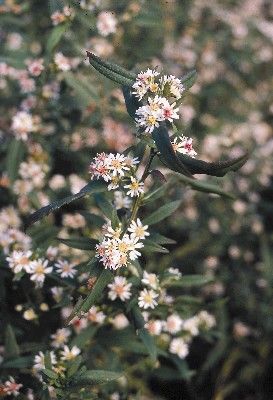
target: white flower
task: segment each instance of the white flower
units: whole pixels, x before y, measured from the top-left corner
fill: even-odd
[[[32,115],[28,113],[23,111],[19,111],[12,119],[12,123],[11,128],[14,132],[17,138],[26,141],[30,132],[34,131],[34,123]]]
[[[97,18],[97,27],[98,31],[101,35],[106,37],[110,34],[115,33],[117,28],[117,20],[113,12],[107,11],[102,11],[104,12],[100,12]]]
[[[78,333],[82,330],[86,328],[88,325],[88,319],[84,317],[75,317],[71,320],[70,325],[73,325],[74,330],[75,328],[76,333]]]
[[[162,105],[161,107],[163,115],[164,120],[166,120],[170,122],[173,122],[174,119],[179,119],[179,117],[178,113],[179,109],[174,107],[176,106],[176,103],[170,104],[168,100],[165,98],[163,98],[162,101]]]
[[[63,71],[65,72],[70,70],[71,68],[71,61],[60,52],[57,52],[54,57],[54,61],[59,70]]]
[[[183,320],[177,314],[173,314],[169,316],[168,317],[166,321],[164,321],[164,330],[171,334],[175,334],[182,330]]]
[[[44,62],[42,58],[41,58],[39,59],[38,59],[30,61],[27,62],[28,70],[30,74],[36,77],[39,76],[44,69],[44,67],[43,62]]]
[[[28,321],[29,321],[33,320],[37,318],[37,314],[35,312],[32,308],[25,310],[23,314],[23,318]]]
[[[144,193],[144,183],[139,181],[135,178],[131,176],[131,183],[127,185],[126,185],[123,187],[129,189],[126,193],[126,194],[131,196],[132,197],[137,197],[141,194]]]
[[[146,272],[148,271],[144,271],[142,280],[141,281],[143,284],[148,286],[152,288],[153,289],[157,289],[158,285],[158,279],[156,275],[157,274],[151,273]]]
[[[57,302],[59,302],[61,300],[63,292],[63,288],[61,287],[53,287],[50,289],[54,300]]]
[[[171,342],[169,347],[169,351],[173,354],[175,354],[179,357],[183,359],[188,355],[189,351],[188,344],[181,338],[174,338]]]
[[[188,332],[193,336],[197,336],[199,333],[199,320],[197,316],[196,316],[189,318],[185,320],[184,319],[183,326],[183,330],[187,331]]]
[[[89,321],[94,323],[101,324],[103,323],[106,317],[106,316],[102,311],[98,311],[97,307],[96,306],[92,306],[86,315]]]
[[[31,251],[22,252],[24,251],[18,251],[14,250],[9,257],[6,258],[9,264],[9,266],[13,271],[15,274],[21,272],[22,270],[26,270],[25,271],[29,268],[31,261],[30,259],[32,255]]]
[[[111,320],[111,322],[115,328],[119,330],[119,329],[123,329],[127,327],[129,325],[129,321],[128,320],[124,314],[121,313],[117,315]]]
[[[166,96],[170,93],[172,95],[177,99],[181,98],[182,94],[185,90],[185,88],[182,83],[179,79],[172,75],[166,76],[168,75],[164,75],[164,76],[160,78],[160,82],[163,91]]]
[[[124,195],[123,192],[119,191],[115,191],[114,194],[114,204],[117,210],[122,209],[120,208],[125,208],[129,209],[130,208],[132,204],[132,200],[127,196]]]
[[[147,233],[148,228],[148,224],[144,226],[141,222],[139,218],[138,217],[136,221],[132,221],[128,229],[129,232],[131,232],[131,236],[132,238],[143,239],[141,240],[145,239],[145,237],[150,235],[148,231]]]
[[[57,273],[59,273],[62,278],[73,278],[74,276],[77,272],[74,268],[74,264],[72,264],[65,260],[59,260],[55,265],[57,269]]]
[[[180,269],[176,268],[170,267],[168,270],[169,273],[173,275],[174,275],[175,279],[179,279],[182,275],[182,273],[178,270]]]
[[[16,398],[19,394],[19,391],[22,386],[24,385],[16,383],[14,378],[10,376],[8,380],[4,383],[3,388],[4,393],[8,395],[14,395]]]
[[[62,347],[68,340],[68,339],[71,334],[70,330],[66,328],[61,328],[57,330],[56,333],[51,335],[51,339],[53,339],[51,343],[53,347],[58,348]]]
[[[158,85],[155,81],[155,79],[159,74],[160,73],[155,70],[147,69],[147,71],[143,72],[141,71],[137,76],[136,82],[132,85],[134,90],[132,93],[136,95],[139,99],[140,100],[144,97],[146,93],[150,92],[155,93],[158,89]]]
[[[34,370],[39,371],[45,369],[45,355],[44,353],[40,351],[36,356],[35,354],[34,360],[34,364],[33,366]],[[57,364],[56,357],[53,351],[51,351],[50,354],[50,360],[52,365]]]
[[[145,324],[145,328],[148,330],[151,335],[155,335],[156,336],[160,335],[161,331],[162,331],[163,323],[161,320],[150,320]]]
[[[140,293],[138,299],[138,303],[139,307],[146,309],[150,308],[154,309],[157,304],[158,304],[156,300],[155,300],[158,296],[158,294],[153,290],[147,290],[145,287]]]
[[[192,145],[193,139],[185,136],[181,136],[183,137],[175,137],[173,141],[171,142],[174,150],[182,154],[188,155],[190,157],[194,158],[197,154]]]
[[[73,346],[70,350],[69,348],[66,344],[61,352],[61,360],[66,361],[70,361],[77,357],[81,352],[81,351],[77,346]]]
[[[215,326],[216,325],[216,321],[214,316],[208,313],[207,311],[203,310],[204,311],[200,311],[196,317],[197,317],[200,325],[205,329],[209,329]]]
[[[46,274],[48,274],[52,272],[53,268],[51,267],[47,267],[48,263],[48,260],[40,259],[32,261],[31,262],[27,269],[27,273],[31,274],[31,280],[34,281],[40,286],[42,285],[45,279]]]
[[[111,300],[115,301],[117,297],[118,298],[123,301],[128,300],[131,296],[130,287],[131,289],[132,284],[127,282],[126,278],[121,276],[116,276],[113,283],[109,284],[108,287],[111,290],[108,292],[108,296]]]

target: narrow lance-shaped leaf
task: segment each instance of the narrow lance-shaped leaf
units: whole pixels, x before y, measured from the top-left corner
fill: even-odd
[[[142,341],[144,345],[148,351],[152,359],[153,360],[155,361],[157,357],[157,349],[156,347],[154,338],[151,336],[147,329],[143,328],[141,328],[138,333],[138,334]]]
[[[5,335],[5,354],[4,352],[5,359],[9,359],[13,358],[18,357],[19,353],[19,347],[17,343],[15,334],[13,329],[11,325],[7,325]]]
[[[174,201],[167,204],[161,207],[157,210],[144,219],[143,222],[144,225],[151,225],[157,223],[171,215],[173,212],[177,210],[181,203],[181,202],[179,199],[178,201]]]
[[[96,301],[102,293],[103,289],[107,286],[107,284],[111,282],[113,276],[110,270],[104,269],[103,269],[101,273],[98,277],[94,286],[87,297],[84,300],[77,308],[76,311],[74,310],[71,315],[69,319],[71,321],[75,315],[79,315],[79,314],[88,312],[91,307]]]
[[[180,78],[181,81],[186,90],[188,90],[192,87],[195,82],[197,77],[197,73],[196,70],[193,70],[188,73]]]
[[[38,210],[29,216],[26,221],[26,227],[38,221],[52,212],[56,211],[58,209],[63,206],[81,198],[89,194],[102,192],[107,190],[106,182],[101,181],[91,181],[76,194],[72,195],[60,200],[57,200],[50,204]]]
[[[19,165],[23,159],[24,155],[25,147],[22,141],[15,139],[13,139],[10,143],[8,148],[6,162],[6,167],[8,175],[9,178],[11,182],[14,182],[18,175]]]
[[[122,67],[114,63],[104,60],[92,53],[88,51],[87,50],[87,55],[89,59],[90,64],[92,65],[93,61],[94,62],[109,70],[125,77],[133,81],[136,79],[137,75],[133,72],[129,71]]]
[[[116,372],[104,370],[90,370],[82,373],[78,376],[74,378],[71,382],[69,386],[72,387],[84,386],[107,383],[120,378],[123,374],[120,372]]]
[[[74,237],[75,238],[72,237],[68,239],[61,238],[57,238],[60,242],[68,246],[69,247],[82,250],[94,250],[96,245],[99,242],[96,240],[91,238],[83,237],[78,237],[80,238]]]
[[[126,74],[124,72],[128,73],[128,71],[122,69],[122,71],[117,71],[117,68],[114,70],[107,65],[106,67],[105,63],[107,62],[105,62],[98,57],[94,58],[93,54],[89,52],[87,52],[90,64],[99,72],[106,77],[113,81],[122,85],[128,86],[132,86],[132,83],[133,85],[135,79],[131,77],[131,78]],[[114,64],[110,64],[116,66],[114,67],[119,67]],[[119,69],[121,68],[120,66]]]
[[[59,43],[63,36],[65,32],[68,28],[70,24],[68,23],[63,23],[53,28],[48,38],[47,44],[46,45],[46,49],[47,53],[52,53]]]
[[[244,165],[248,158],[248,153],[246,153],[239,157],[228,160],[223,161],[211,162],[206,162],[202,160],[195,159],[186,155],[181,154],[177,154],[178,159],[185,165],[192,174],[204,174],[212,176],[222,177],[227,173],[231,171],[236,171]]]

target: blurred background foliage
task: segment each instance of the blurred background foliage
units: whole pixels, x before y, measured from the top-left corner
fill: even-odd
[[[194,341],[188,360],[190,368],[195,371],[189,380],[179,380],[167,372],[158,376],[155,370],[145,378],[152,393],[167,399],[259,400],[273,398],[273,382],[272,378],[273,356],[272,334],[273,330],[273,273],[272,236],[273,184],[272,178],[273,142],[272,130],[273,112],[272,78],[273,74],[273,3],[266,0],[214,0],[207,2],[200,0],[138,0],[78,1],[33,0],[19,1],[8,0],[0,2],[0,62],[23,71],[27,58],[44,57],[46,69],[36,81],[34,90],[28,90],[31,83],[3,74],[0,80],[1,97],[0,112],[0,168],[1,172],[0,205],[5,207],[11,204],[18,209],[23,219],[32,211],[69,193],[76,179],[88,180],[87,165],[98,150],[121,151],[133,142],[134,125],[126,113],[121,94],[115,85],[99,76],[84,59],[86,49],[136,71],[153,65],[179,76],[195,68],[198,74],[197,81],[181,108],[183,127],[193,139],[200,158],[215,161],[222,153],[236,156],[243,149],[250,150],[250,159],[238,174],[224,178],[224,189],[233,190],[237,198],[234,202],[211,195],[207,196],[182,187],[175,187],[170,190],[183,200],[182,206],[167,223],[158,227],[161,233],[173,239],[177,242],[164,257],[150,256],[146,259],[147,269],[177,267],[184,273],[198,273],[214,278],[214,282],[204,287],[202,293],[196,294],[196,300],[212,306],[217,319],[217,340],[209,342],[199,338]],[[24,195],[13,190],[21,162],[36,143],[40,143],[42,151],[36,154],[47,165],[46,178],[40,188]],[[76,202],[59,211],[40,227],[33,226],[29,231],[40,248],[46,248],[63,226],[63,213],[74,213],[83,208],[83,202]],[[39,128],[30,139],[18,148],[12,127],[12,120],[26,99],[34,104],[30,110],[37,118]],[[97,28],[97,18],[102,9],[116,13],[117,25],[114,33],[104,36]],[[54,27],[50,16],[65,5],[73,8],[73,17]],[[54,57],[59,51],[69,58],[69,67],[58,66]],[[66,183],[62,188],[56,190],[51,178],[62,174]],[[54,312],[46,323],[54,324]],[[14,306],[21,300],[10,300]]]

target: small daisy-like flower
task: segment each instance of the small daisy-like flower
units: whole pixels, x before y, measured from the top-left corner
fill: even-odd
[[[164,330],[171,334],[175,334],[179,332],[182,329],[183,321],[177,314],[173,314],[169,316],[168,317],[166,321],[164,321]]]
[[[124,186],[124,188],[129,189],[126,193],[128,195],[132,197],[138,197],[140,194],[144,193],[144,183],[139,181],[135,178],[131,176],[131,183],[127,185]]]
[[[141,281],[143,284],[148,286],[152,288],[153,289],[157,289],[158,285],[158,279],[156,275],[157,274],[151,273],[146,272],[148,271],[144,271],[142,280]]]
[[[45,369],[45,355],[41,350],[36,356],[35,354],[34,360],[34,364],[33,366],[34,370],[39,371]],[[51,351],[50,354],[50,360],[52,365],[57,364],[56,357],[53,351]]]
[[[27,270],[27,269],[30,265],[31,261],[30,259],[32,255],[31,251],[22,252],[24,251],[13,251],[10,256],[5,259],[9,262],[9,266],[13,271],[14,273],[18,273],[22,271],[23,270]]]
[[[194,158],[197,154],[195,150],[193,148],[193,144],[192,146],[193,139],[185,136],[181,136],[183,137],[175,137],[173,141],[171,142],[174,150],[182,154],[188,155],[190,157]]]
[[[189,351],[188,344],[181,338],[174,338],[171,342],[169,347],[169,351],[173,354],[176,354],[179,358],[183,359],[188,355]]]
[[[170,104],[168,100],[164,98],[163,97],[162,103],[162,107],[161,107],[164,119],[170,122],[173,122],[174,119],[179,119],[179,117],[178,113],[179,109],[178,108],[174,108],[176,107],[176,103]]]
[[[68,340],[68,339],[71,334],[70,330],[66,328],[61,328],[57,330],[56,333],[51,335],[51,339],[53,339],[51,343],[53,347],[58,348],[62,347]]]
[[[161,320],[150,320],[145,324],[145,328],[148,330],[151,335],[155,335],[156,336],[160,335],[161,331],[162,331],[163,323]]]
[[[59,273],[62,278],[73,278],[77,272],[74,268],[74,264],[72,264],[65,260],[59,260],[55,265],[57,269],[57,273]]]
[[[209,329],[215,326],[216,325],[216,321],[214,316],[208,313],[207,311],[203,310],[198,313],[197,317],[199,321],[199,324],[205,329]]]
[[[76,332],[77,333],[78,333],[84,329],[88,326],[88,322],[87,318],[81,317],[75,317],[70,321],[70,325],[72,325]]]
[[[164,76],[160,78],[160,82],[163,92],[165,96],[170,96],[170,95],[178,99],[181,98],[182,94],[185,90],[185,88],[182,83],[179,79],[172,75],[166,76],[168,75],[164,75]]]
[[[189,318],[185,320],[184,319],[183,326],[183,330],[187,331],[188,332],[193,336],[197,336],[199,333],[199,320],[197,316],[196,316]]]
[[[38,317],[34,310],[31,308],[26,310],[25,310],[23,314],[23,318],[28,321],[30,321],[36,319]]]
[[[3,390],[5,394],[9,395],[13,395],[16,397],[20,394],[19,391],[23,386],[24,385],[16,383],[14,378],[10,376],[9,378],[4,384]]]
[[[31,262],[27,270],[28,273],[32,275],[30,279],[40,286],[42,286],[45,279],[46,274],[48,274],[52,272],[53,268],[47,266],[48,264],[48,260],[40,259]]]
[[[70,350],[69,348],[66,344],[61,352],[61,360],[66,361],[70,361],[76,358],[81,352],[81,351],[77,346],[73,346]]]
[[[129,232],[131,232],[131,236],[132,238],[136,238],[141,240],[145,239],[145,237],[150,235],[148,231],[148,225],[143,225],[140,220],[138,217],[136,221],[132,221],[128,229]]]
[[[140,293],[138,299],[138,303],[139,307],[146,309],[150,308],[154,309],[157,304],[158,304],[156,300],[155,300],[158,296],[158,294],[153,290],[147,290],[145,287]]]
[[[170,267],[168,270],[169,273],[174,276],[175,279],[179,279],[182,275],[182,273],[178,270],[180,269],[176,268]]]
[[[122,301],[128,300],[131,296],[130,287],[131,289],[132,284],[127,282],[126,278],[121,276],[116,276],[113,283],[109,284],[108,287],[110,290],[108,293],[108,297],[112,300],[114,301],[118,298]]]
[[[102,311],[98,311],[97,307],[96,306],[92,306],[86,315],[89,321],[94,323],[101,324],[103,323],[106,317],[106,316]]]

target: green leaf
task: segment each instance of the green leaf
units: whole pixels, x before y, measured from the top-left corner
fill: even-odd
[[[116,210],[110,202],[102,195],[95,195],[95,200],[97,205],[101,210],[104,215],[109,219],[111,220],[112,224],[112,225],[116,225],[119,221]]]
[[[169,251],[165,248],[159,244],[149,239],[145,239],[143,251],[145,254],[145,251],[151,252],[164,253],[169,253]]]
[[[133,81],[135,81],[137,76],[135,73],[131,72],[120,66],[114,63],[109,62],[104,60],[92,53],[88,51],[87,50],[87,55],[89,59],[90,64],[93,65],[93,63],[96,63],[110,71],[111,71],[124,77]]]
[[[136,111],[141,105],[141,104],[136,97],[132,94],[131,87],[127,86],[123,86],[122,88],[123,94],[125,101],[126,108],[129,115],[134,119],[135,119],[135,115]]]
[[[84,210],[79,210],[81,211],[78,211],[85,219],[87,222],[89,224],[93,226],[101,228],[104,225],[105,221],[102,217],[96,214],[92,213],[90,213]]]
[[[106,182],[102,181],[91,181],[76,194],[72,195],[60,200],[56,200],[56,201],[40,209],[29,216],[26,221],[26,227],[38,221],[52,212],[55,211],[64,205],[68,204],[85,196],[89,194],[97,193],[102,192],[107,190]]]
[[[11,182],[12,184],[18,176],[19,165],[23,159],[25,151],[25,147],[22,141],[16,139],[12,139],[8,147],[6,161],[6,168],[8,176]]]
[[[15,334],[13,329],[11,325],[7,325],[5,335],[5,351],[4,356],[5,360],[6,360],[18,357],[18,356],[20,352],[19,347],[17,343]]]
[[[100,296],[101,296],[102,292],[107,285],[107,284],[111,282],[113,276],[110,270],[104,269],[103,269],[90,293],[89,294],[84,300],[81,305],[77,308],[76,313],[75,310],[74,310],[70,318],[71,318],[70,321],[73,317],[73,316],[88,312],[91,307],[97,300]]]
[[[97,243],[99,242],[96,240],[91,238],[81,237],[83,238],[72,237],[68,239],[58,238],[57,238],[60,242],[68,246],[69,247],[82,250],[94,250]]]
[[[181,203],[180,199],[179,201],[174,201],[167,204],[161,207],[157,210],[144,219],[143,222],[144,225],[151,225],[157,223],[171,215],[173,212],[177,210]]]
[[[58,375],[53,371],[49,369],[44,369],[40,371],[43,376],[47,378],[49,378],[53,380],[57,380],[58,379]]]
[[[82,330],[70,343],[71,346],[77,345],[79,348],[83,348],[85,344],[93,338],[96,333],[98,329],[98,326],[94,325],[91,325],[85,329]]]
[[[32,366],[33,364],[33,357],[31,356],[27,356],[29,357],[20,357],[13,359],[7,360],[0,364],[0,368],[15,369],[19,369],[28,368]]]
[[[75,377],[72,381],[69,386],[72,387],[81,387],[98,384],[102,384],[107,383],[120,378],[123,374],[119,372],[116,372],[104,370],[89,370],[82,373],[77,377]]]
[[[60,24],[53,28],[52,31],[51,31],[46,44],[46,52],[49,54],[53,53],[53,52],[59,43],[63,36],[66,31],[70,25],[70,23],[69,22],[65,22],[67,23]]]
[[[178,179],[185,184],[198,191],[208,193],[215,194],[231,199],[235,199],[235,197],[233,194],[225,192],[225,191],[220,188],[216,186],[206,182],[193,179],[191,179],[183,175],[179,174],[177,174]]]
[[[96,56],[89,52],[87,52],[90,64],[99,72],[106,77],[113,81],[122,85],[128,86],[132,86],[134,82],[134,78],[128,76],[128,71],[124,70],[123,68],[111,63],[107,63]]]
[[[177,154],[178,159],[183,163],[192,174],[204,174],[212,176],[221,177],[227,173],[231,171],[236,171],[243,166],[249,157],[248,153],[246,153],[238,158],[234,158],[229,160],[213,162],[206,162],[202,160],[195,159],[186,155],[181,154]]]
[[[143,328],[141,328],[138,332],[138,334],[142,341],[144,345],[148,351],[152,359],[155,361],[157,357],[157,349],[156,347],[154,338],[151,336],[147,329]]]
[[[214,279],[212,277],[208,277],[201,275],[186,275],[181,277],[181,279],[177,280],[172,280],[164,282],[164,286],[171,287],[191,287],[200,286],[213,282]]]
[[[192,87],[195,82],[197,77],[197,73],[196,70],[193,70],[188,73],[180,78],[181,81],[186,90],[188,90]]]
[[[156,232],[150,232],[149,240],[151,240],[157,243],[162,245],[165,244],[174,244],[178,243],[174,240],[166,237]]]

